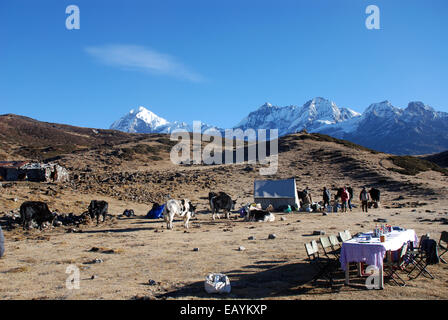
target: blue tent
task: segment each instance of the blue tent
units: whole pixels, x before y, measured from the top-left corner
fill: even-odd
[[[152,208],[148,213],[146,217],[146,218],[153,219],[158,219],[163,217],[163,213],[165,206],[165,204],[161,205],[160,206],[155,204]]]

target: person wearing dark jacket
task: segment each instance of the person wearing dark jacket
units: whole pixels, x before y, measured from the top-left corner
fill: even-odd
[[[370,199],[369,193],[367,191],[365,187],[364,186],[360,194],[359,199],[361,201],[362,207],[362,211],[368,212],[368,203]]]
[[[0,259],[4,254],[4,250],[5,252],[4,245],[4,237],[3,232],[0,226]]]
[[[331,194],[330,190],[325,187],[323,189],[323,203],[324,201],[323,205],[325,209],[327,205],[330,205],[331,195]]]

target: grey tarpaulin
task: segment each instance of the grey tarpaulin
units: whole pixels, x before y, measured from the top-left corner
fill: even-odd
[[[274,208],[287,207],[288,205],[293,206],[299,206],[299,201],[296,189],[296,183],[295,179],[288,179],[284,180],[254,180],[254,199],[255,203],[260,203],[264,209],[270,204],[272,204]]]

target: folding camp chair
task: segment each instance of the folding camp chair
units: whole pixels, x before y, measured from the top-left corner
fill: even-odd
[[[413,265],[412,269],[408,273],[409,279],[415,279],[422,275],[428,278],[434,279],[434,277],[426,268],[429,263],[428,254],[423,246],[425,241],[431,241],[427,235],[423,235],[420,240],[418,248],[414,249],[408,250],[406,257],[407,257],[407,263],[408,265],[412,264]],[[410,275],[415,271],[413,270],[418,270],[417,276],[413,277]]]
[[[338,232],[339,240],[342,242],[344,242],[348,240],[346,235],[345,232]]]
[[[442,262],[446,264],[447,263],[442,257],[447,251],[448,253],[448,232],[446,231],[442,231],[441,236],[438,243],[439,248],[444,251],[439,255],[439,258]],[[441,243],[444,242],[444,244]]]
[[[351,238],[350,232],[347,230],[346,230],[342,232],[337,233],[339,234],[340,241],[343,242],[350,240]]]
[[[316,275],[312,278],[315,283],[319,278],[323,278],[329,281],[331,286],[333,286],[333,274],[332,274],[335,269],[335,260],[331,259],[327,259],[320,257],[317,242],[314,240],[308,243],[305,243],[305,246],[309,262],[317,271]]]
[[[333,250],[333,254],[339,259],[339,257],[341,249],[341,244],[335,235],[330,235],[329,238],[329,240],[331,244]]]
[[[391,253],[387,255],[387,259],[384,262],[383,266],[386,277],[391,280],[396,284],[400,286],[405,286],[406,284],[404,280],[399,276],[398,271],[404,271],[406,263],[405,257],[406,257],[408,245],[406,242],[399,251],[399,254],[396,261],[393,261]]]
[[[349,230],[346,230],[344,231],[348,240],[352,239],[352,236]]]
[[[330,237],[321,237],[320,236],[319,241],[321,245],[325,256],[329,259],[338,259],[338,255],[337,254],[334,250],[329,238]]]

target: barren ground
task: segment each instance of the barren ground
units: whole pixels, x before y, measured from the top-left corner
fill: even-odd
[[[320,213],[276,213],[276,220],[272,223],[243,222],[235,213],[232,219],[212,221],[205,198],[209,191],[225,191],[237,200],[237,208],[252,200],[253,180],[263,178],[258,173],[258,165],[252,166],[253,171],[245,170],[247,165],[176,167],[161,159],[144,165],[141,161],[118,162],[105,168],[103,161],[109,161],[106,154],[91,151],[77,155],[70,155],[60,161],[75,173],[79,174],[78,180],[64,185],[17,182],[7,187],[0,188],[0,218],[12,210],[16,211],[24,200],[42,200],[59,213],[74,213],[78,215],[84,212],[92,199],[103,199],[109,201],[109,213],[113,216],[98,226],[93,223],[76,227],[83,232],[66,232],[70,227],[63,226],[41,231],[33,229],[25,232],[20,228],[9,229],[3,225],[6,241],[6,254],[0,261],[0,299],[128,299],[147,297],[154,299],[434,299],[448,299],[448,265],[440,264],[427,267],[435,276],[434,280],[423,277],[408,282],[405,288],[386,283],[384,290],[366,291],[361,278],[353,281],[359,285],[343,286],[344,274],[339,272],[334,290],[327,287],[324,281],[311,282],[314,272],[306,260],[304,243],[319,238],[311,235],[314,230],[324,230],[328,236],[347,229],[353,234],[373,229],[376,218],[386,218],[390,224],[416,230],[418,237],[429,232],[433,239],[439,240],[441,231],[448,230],[445,220],[448,216],[447,177],[438,172],[428,171],[412,177],[388,170],[393,166],[385,155],[350,149],[344,146],[328,142],[298,141],[294,147],[294,138],[289,143],[293,148],[280,154],[279,170],[275,178],[296,177],[299,189],[310,187],[315,200],[321,200],[321,188],[325,186],[335,188],[348,183],[354,187],[356,208],[351,212],[324,216]],[[191,223],[189,231],[185,231],[180,220],[175,221],[173,230],[167,230],[162,220],[149,220],[144,217],[155,200],[162,199],[168,193],[174,198],[189,197],[198,207],[198,213]],[[208,295],[203,288],[204,277],[211,272],[221,272],[230,277],[232,291],[228,296]],[[382,191],[382,208],[362,213],[356,200],[362,185],[379,187]],[[66,268],[73,263],[81,269],[80,290],[66,289]],[[136,217],[127,218],[121,215],[125,209],[134,209]],[[270,233],[276,233],[277,239],[267,239]],[[102,263],[88,263],[101,258]],[[123,179],[111,179],[121,174]],[[89,251],[94,247],[100,248],[95,252]],[[245,251],[237,250],[244,245]]]

